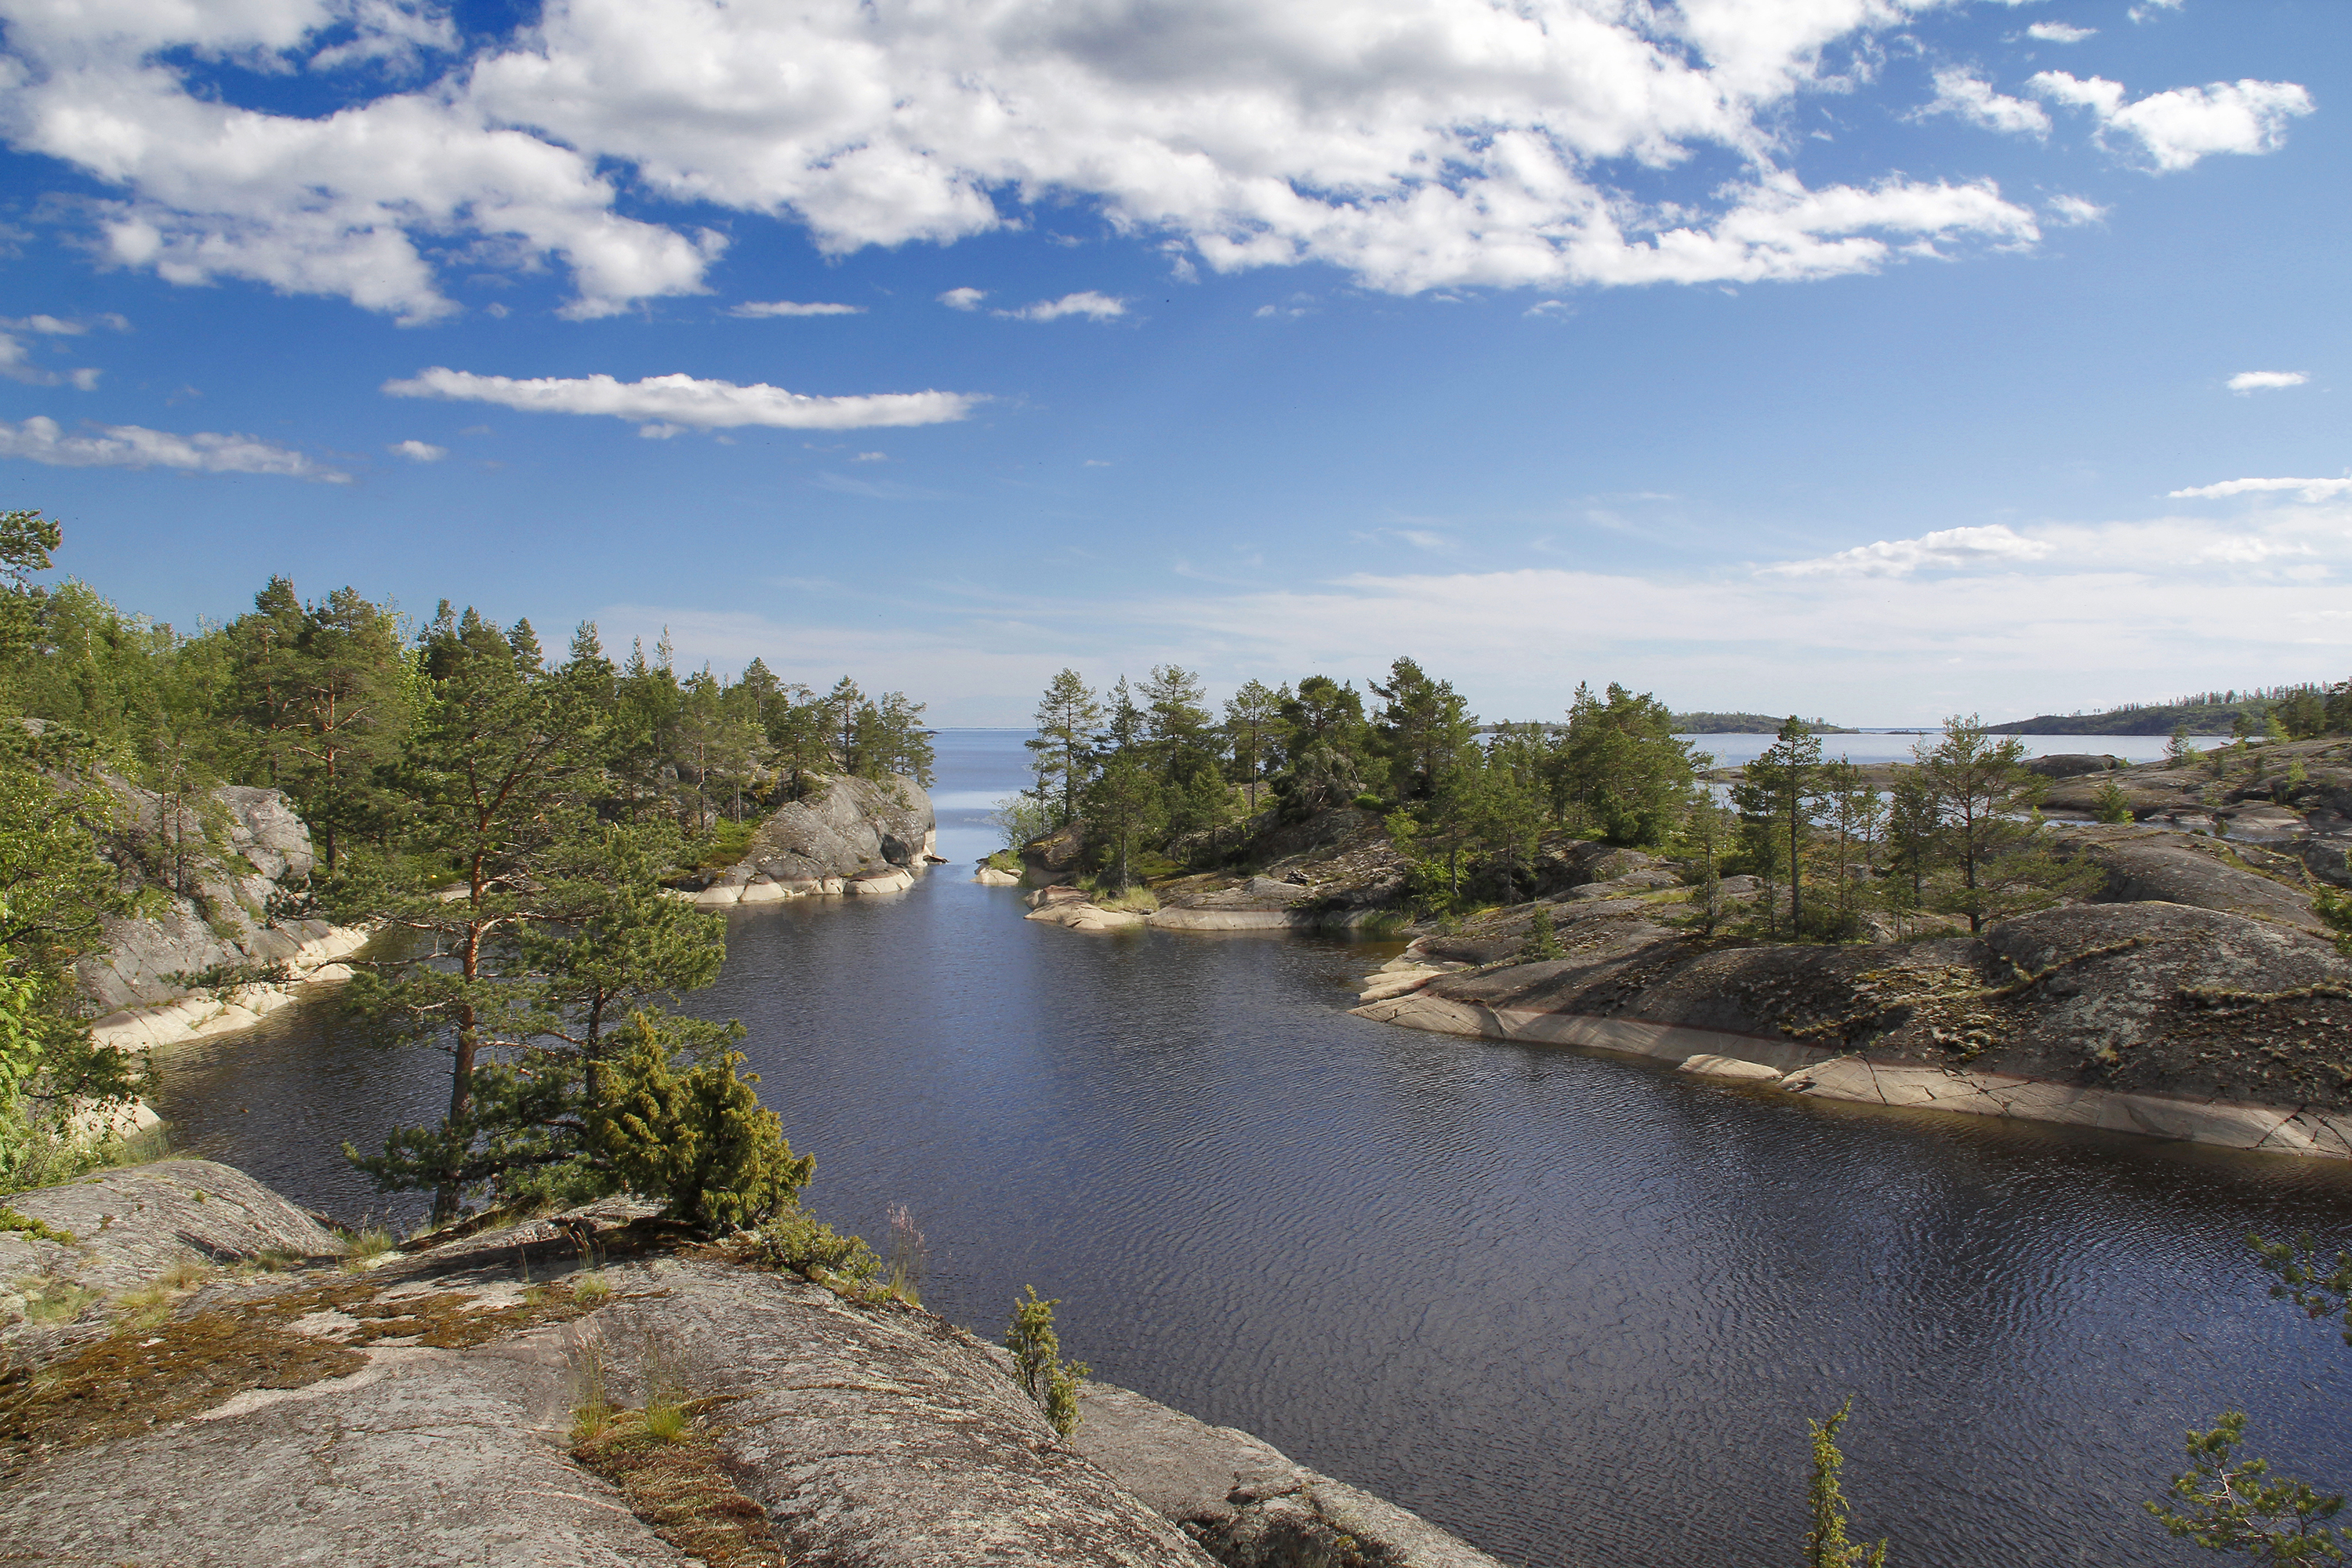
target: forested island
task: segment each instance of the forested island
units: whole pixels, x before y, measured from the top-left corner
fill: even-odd
[[[2150,736],[2174,734],[2304,738],[2352,727],[2352,713],[2342,689],[2305,683],[2242,692],[2235,689],[2201,692],[2163,703],[2123,705],[2096,712],[2049,714],[1988,726],[1992,732],[2021,734]]]

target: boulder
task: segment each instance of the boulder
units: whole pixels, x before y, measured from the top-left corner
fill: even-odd
[[[928,795],[909,779],[869,780],[847,777],[820,779],[806,796],[780,807],[755,831],[742,863],[720,880],[748,881],[756,874],[782,885],[849,879],[891,868],[920,865],[935,846],[935,818]]]
[[[2119,770],[2128,765],[2119,757],[2103,753],[2056,753],[2027,760],[2022,765],[2026,771],[2050,780],[2066,779]]]

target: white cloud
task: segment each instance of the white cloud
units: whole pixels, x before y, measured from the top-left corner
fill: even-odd
[[[2257,390],[2280,389],[2305,384],[2310,380],[2306,372],[2258,372],[2240,373],[2231,377],[2226,384],[2229,390],[2242,395]]]
[[[939,302],[956,310],[968,311],[975,310],[987,296],[988,291],[970,287],[960,287],[942,293],[937,297]]]
[[[386,449],[395,455],[417,463],[431,463],[439,461],[448,455],[448,448],[415,439],[407,439],[391,446]]]
[[[2337,496],[2352,496],[2352,479],[2244,478],[2203,486],[2177,489],[2167,494],[2170,499],[2224,499],[2240,495],[2290,491],[2305,502],[2320,502]]]
[[[2123,85],[2097,77],[2081,80],[2063,71],[2044,71],[2031,79],[2028,86],[2052,101],[2089,110],[2099,121],[2102,139],[2116,132],[2136,139],[2158,172],[2181,171],[2213,153],[2261,154],[2279,149],[2291,120],[2315,111],[2308,90],[2297,84],[2245,79],[2162,91],[2126,104]]]
[[[1927,114],[1948,113],[1982,127],[2006,133],[2046,136],[2051,125],[2049,115],[2040,105],[1997,92],[1988,81],[1964,70],[1946,69],[1934,72],[1935,98],[1921,112]]]
[[[2037,22],[2027,27],[2025,36],[2037,41],[2067,44],[2082,42],[2095,35],[2097,29],[2058,22]]]
[[[2129,8],[2126,14],[2129,20],[2136,24],[2146,22],[2161,12],[2179,10],[2185,0],[2144,0],[2141,4],[2135,5]]]
[[[970,395],[938,392],[831,396],[799,395],[765,384],[746,385],[674,374],[625,384],[605,374],[576,378],[513,379],[432,367],[409,379],[386,382],[382,390],[393,395],[484,402],[531,412],[599,415],[652,422],[645,434],[675,435],[676,427],[726,428],[747,426],[817,429],[921,426],[962,419],[978,399]]]
[[[805,303],[783,300],[762,302],[744,302],[731,308],[729,314],[740,318],[805,317],[838,316],[863,313],[866,308],[844,303],[822,302]]]
[[[1319,0],[1316,5],[1166,6],[1156,0],[1003,0],[992,5],[714,5],[706,0],[555,0],[516,34],[469,43],[436,7],[378,0],[9,1],[0,132],[16,151],[60,159],[119,195],[99,220],[107,258],[185,284],[237,277],[286,291],[338,295],[413,322],[454,314],[441,269],[563,264],[578,291],[567,313],[595,317],[647,298],[698,292],[725,237],[622,216],[624,195],[799,221],[828,254],[918,240],[944,242],[1024,223],[1036,200],[1089,203],[1115,228],[1166,245],[1177,268],[1328,264],[1380,290],[1801,279],[1851,274],[1961,246],[2014,247],[2037,237],[2032,215],[1983,180],[1917,181],[1886,169],[1816,190],[1789,162],[1781,127],[1801,97],[1865,89],[1871,73],[1823,62],[1872,56],[1940,0],[1687,0],[1675,7],[1591,0]],[[228,104],[172,62],[190,56],[318,77],[370,58],[430,75],[409,89],[352,95],[332,112],[275,113]],[[1706,170],[1674,197],[1631,194],[1681,163]]]
[[[852,460],[860,463],[887,461],[887,453],[881,451],[863,451],[854,454]]]
[[[2060,195],[2050,199],[2044,205],[2052,221],[2064,226],[2084,226],[2104,221],[2109,209],[2081,196],[2071,195]]]
[[[1034,321],[1049,321],[1075,315],[1081,315],[1096,320],[1109,320],[1126,315],[1125,302],[1119,299],[1087,290],[1069,294],[1055,300],[1038,301],[1017,310],[995,311],[998,316]]]
[[[93,436],[64,436],[56,421],[37,416],[14,426],[0,420],[0,457],[13,457],[57,467],[164,468],[200,472],[275,475],[338,483],[349,482],[350,475],[316,463],[300,453],[241,435],[205,433],[181,435],[134,426],[100,426]]]
[[[26,317],[13,319],[0,318],[0,328],[52,336],[82,336],[90,330],[92,322],[73,319],[62,319],[44,313],[37,313]],[[129,331],[131,323],[120,314],[109,312],[93,318],[95,323],[118,331]]]
[[[1762,568],[1760,574],[1784,576],[1903,576],[1922,569],[1964,570],[1973,568],[2011,566],[2045,557],[2053,547],[2047,542],[2025,538],[2002,524],[1937,530],[1914,539],[1877,542],[1819,558],[1775,564]]]
[[[37,313],[23,318],[0,318],[0,377],[32,385],[71,385],[80,391],[95,390],[102,373],[99,368],[86,367],[54,372],[34,363],[31,349],[16,333],[46,337],[79,337],[89,331],[89,323]],[[128,321],[111,313],[96,318],[99,323],[121,331],[130,330]]]

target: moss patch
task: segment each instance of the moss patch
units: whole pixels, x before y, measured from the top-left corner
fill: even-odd
[[[485,1307],[478,1296],[457,1290],[385,1297],[399,1280],[340,1280],[272,1294],[250,1302],[212,1305],[163,1321],[140,1312],[116,1331],[41,1367],[14,1366],[0,1371],[0,1479],[45,1452],[130,1435],[191,1416],[253,1388],[293,1388],[354,1372],[367,1362],[361,1347],[382,1342],[459,1350],[583,1315],[603,1302],[551,1293],[531,1302]],[[312,1332],[295,1331],[294,1322],[331,1312],[349,1321]]]
[[[740,1489],[736,1468],[709,1434],[709,1415],[735,1397],[722,1394],[684,1405],[684,1429],[667,1440],[648,1430],[644,1411],[599,1412],[571,1449],[575,1461],[619,1488],[634,1511],[667,1542],[714,1568],[780,1568],[784,1559],[761,1507]]]

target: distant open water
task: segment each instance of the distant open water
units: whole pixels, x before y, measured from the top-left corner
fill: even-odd
[[[1872,1112],[1723,1089],[1618,1058],[1417,1034],[1348,1016],[1355,984],[1393,948],[1269,936],[1086,936],[1023,921],[1016,893],[970,883],[988,804],[1026,783],[1019,731],[942,731],[938,790],[944,865],[902,898],[792,903],[734,914],[728,968],[698,1009],[745,1019],[763,1096],[819,1168],[808,1198],[824,1215],[879,1238],[887,1203],[908,1203],[932,1247],[927,1304],[993,1337],[1024,1283],[1059,1299],[1065,1349],[1108,1379],[1265,1437],[1300,1459],[1417,1510],[1514,1563],[1783,1568],[1799,1550],[1807,1417],[1855,1394],[1845,1481],[1860,1532],[1892,1535],[1896,1567],[2200,1563],[2139,1511],[2178,1466],[2180,1428],[2233,1406],[2251,1412],[2253,1449],[2331,1489],[2352,1482],[2345,1401],[2352,1349],[2266,1299],[2240,1237],[2248,1228],[2352,1237],[2352,1169],[1928,1113]],[[446,1060],[431,1052],[375,1050],[325,1002],[287,1009],[246,1036],[173,1049],[158,1101],[184,1142],[346,1217],[385,1206],[333,1152],[439,1110]],[[2116,738],[2060,737],[2036,750],[2122,750]]]

